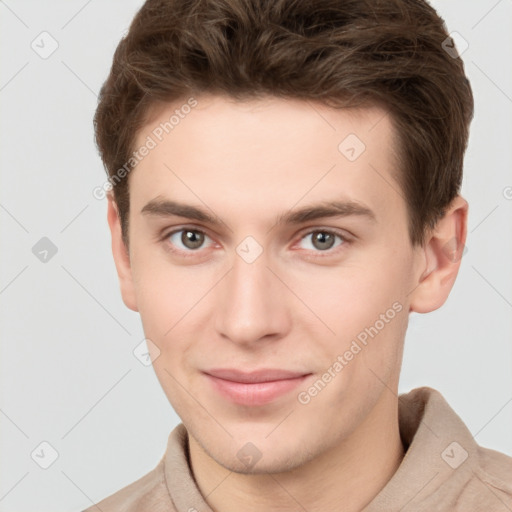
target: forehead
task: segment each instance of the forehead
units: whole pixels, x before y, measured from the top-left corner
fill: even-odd
[[[240,101],[218,96],[199,96],[194,99],[195,105],[186,99],[154,108],[150,121],[136,134],[135,149],[151,143],[152,148],[130,174],[130,198],[135,210],[140,211],[144,204],[158,196],[172,198],[179,197],[195,204],[209,200],[218,210],[222,206],[235,214],[236,208],[261,216],[264,212],[282,210],[300,202],[304,204],[311,201],[344,199],[357,201],[385,211],[391,205],[402,210],[406,207],[396,180],[395,135],[390,116],[383,108],[375,106],[356,109],[337,109],[313,102],[272,97]]]

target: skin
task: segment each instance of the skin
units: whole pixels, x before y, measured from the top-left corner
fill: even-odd
[[[340,110],[304,101],[267,98],[242,102],[219,96],[199,96],[197,105],[130,173],[129,252],[123,243],[115,201],[109,196],[108,219],[112,234],[112,246],[125,306],[140,313],[145,334],[161,351],[152,364],[167,397],[188,430],[191,467],[199,489],[214,511],[327,510],[359,511],[375,497],[397,469],[404,455],[397,422],[397,389],[409,311],[430,312],[445,303],[458,271],[461,258],[445,249],[456,238],[461,251],[466,237],[467,202],[458,195],[423,245],[412,247],[408,233],[408,212],[395,176],[393,127],[389,115],[379,107],[367,107],[356,110]],[[212,368],[278,368],[312,373],[303,385],[263,406],[238,406],[217,393],[202,372]],[[402,308],[307,404],[298,402],[298,393],[311,387],[351,345],[356,336],[372,325],[395,304]],[[374,217],[356,214],[308,220],[297,225],[275,223],[279,215],[325,201],[351,201],[372,211]],[[146,203],[156,199],[167,199],[201,208],[223,222],[215,226],[182,217],[140,213]],[[152,120],[139,131],[135,146],[140,147],[158,124],[168,119],[178,105],[174,103],[156,109]],[[349,161],[337,148],[348,134],[356,134],[367,148],[355,161]],[[250,264],[235,251],[247,236],[253,237],[263,252]],[[177,229],[192,228],[206,235],[199,249],[184,245],[181,232],[166,236]],[[236,454],[250,441],[262,458],[249,467]],[[314,244],[313,232],[334,232],[333,245]]]

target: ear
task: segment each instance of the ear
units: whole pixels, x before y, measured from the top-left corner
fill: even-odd
[[[459,270],[461,259],[464,252],[467,232],[467,224],[468,202],[458,195],[452,202],[444,215],[438,222],[435,227],[428,235],[421,249],[422,261],[416,288],[411,294],[410,310],[419,313],[426,313],[436,310],[444,304],[452,288]]]
[[[112,194],[108,192],[107,196],[108,200],[108,205],[107,218],[111,233],[112,239],[112,250],[115,263],[120,284],[121,293],[123,301],[128,308],[136,312],[138,311],[135,292],[133,284],[132,274],[128,250],[122,238],[122,233],[120,219],[115,201]]]

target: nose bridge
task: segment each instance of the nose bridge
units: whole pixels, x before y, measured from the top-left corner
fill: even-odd
[[[217,326],[218,332],[239,343],[250,343],[258,340],[265,336],[282,334],[287,328],[286,323],[288,318],[285,301],[276,278],[272,272],[266,267],[270,265],[268,256],[261,246],[257,247],[252,240],[247,240],[238,246],[234,255],[232,267],[223,284],[222,303],[217,311]]]

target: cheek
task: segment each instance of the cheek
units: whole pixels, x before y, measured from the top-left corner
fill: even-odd
[[[380,314],[391,308],[395,302],[403,303],[405,297],[406,283],[406,272],[395,270],[393,265],[381,258],[377,257],[366,263],[361,260],[357,265],[341,266],[334,268],[312,268],[306,277],[296,278],[294,290],[299,297],[340,337],[344,338],[348,335],[355,335],[354,329],[361,329],[378,320]]]
[[[388,250],[373,251],[371,256],[361,256],[356,264],[347,265],[329,269],[318,268],[310,273],[300,284],[296,292],[318,317],[321,321],[315,320],[314,332],[310,332],[312,338],[316,339],[326,366],[332,365],[339,356],[346,356],[342,360],[344,379],[338,379],[336,387],[368,384],[374,381],[378,384],[375,374],[386,383],[401,359],[401,349],[407,323],[408,306],[405,302],[409,284],[407,267],[410,263],[405,252],[400,255]]]
[[[158,251],[140,250],[134,251],[132,261],[132,273],[138,308],[146,336],[165,341],[171,335],[175,325],[185,313],[185,306],[192,300],[187,297],[192,294],[194,287],[187,283],[179,269],[173,266],[162,257],[157,258],[154,254]]]
[[[161,251],[140,249],[133,252],[132,268],[137,303],[145,335],[158,346],[161,356],[157,361],[162,365],[164,361],[168,368],[182,366],[187,357],[187,353],[193,349],[195,345],[190,341],[198,339],[198,333],[202,333],[207,328],[205,316],[211,300],[209,292],[218,280],[216,270],[210,267],[180,266],[172,263]]]

